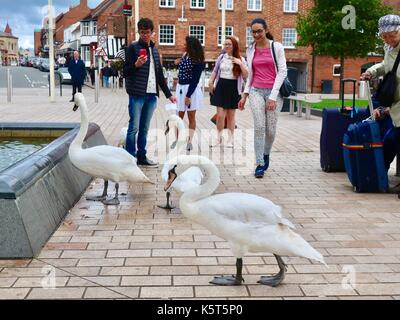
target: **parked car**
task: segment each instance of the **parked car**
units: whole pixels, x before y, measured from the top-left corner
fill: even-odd
[[[57,73],[61,80],[61,83],[66,84],[71,84],[72,82],[71,76],[69,72],[68,73],[68,68],[64,67],[60,67],[62,68],[57,68],[59,69],[55,72]]]
[[[39,69],[40,71],[44,71],[46,72],[50,71],[50,62],[48,58],[43,58],[42,57],[41,62],[39,65]],[[55,70],[59,69],[58,68],[58,67],[55,62],[54,65]]]
[[[40,63],[40,59],[42,59],[38,57],[34,57],[32,60],[32,65],[34,68],[38,68]]]

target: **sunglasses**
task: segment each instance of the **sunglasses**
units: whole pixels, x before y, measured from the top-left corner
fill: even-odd
[[[264,32],[264,29],[260,29],[256,30],[252,30],[252,32],[251,30],[252,34],[260,34]]]

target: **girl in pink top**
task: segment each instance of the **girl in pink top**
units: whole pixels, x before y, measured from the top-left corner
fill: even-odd
[[[254,143],[256,163],[255,178],[262,178],[269,166],[270,154],[275,137],[278,116],[283,104],[283,100],[279,93],[279,90],[287,74],[287,69],[285,55],[283,45],[277,42],[273,42],[273,36],[269,33],[265,19],[257,18],[252,21],[251,26],[253,37],[255,41],[249,47],[246,54],[249,73],[248,78],[242,98],[239,104],[239,109],[243,110],[248,97],[249,99],[249,105],[253,113],[254,125]],[[272,52],[272,42],[274,46],[278,68],[276,68]]]

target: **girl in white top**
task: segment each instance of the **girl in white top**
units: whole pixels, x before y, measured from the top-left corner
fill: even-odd
[[[238,41],[233,37],[227,37],[224,46],[224,52],[218,58],[209,81],[209,91],[211,95],[211,104],[217,107],[217,119],[216,123],[218,132],[217,141],[210,144],[211,148],[222,144],[222,134],[225,124],[228,129],[228,136],[227,147],[233,147],[233,137],[235,126],[235,112],[239,103],[243,89],[244,78],[247,78],[248,72],[246,62],[240,55]]]

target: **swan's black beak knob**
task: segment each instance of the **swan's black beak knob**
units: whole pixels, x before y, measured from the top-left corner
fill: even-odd
[[[73,109],[74,112],[77,111],[78,107],[77,103],[76,105],[75,103]]]

